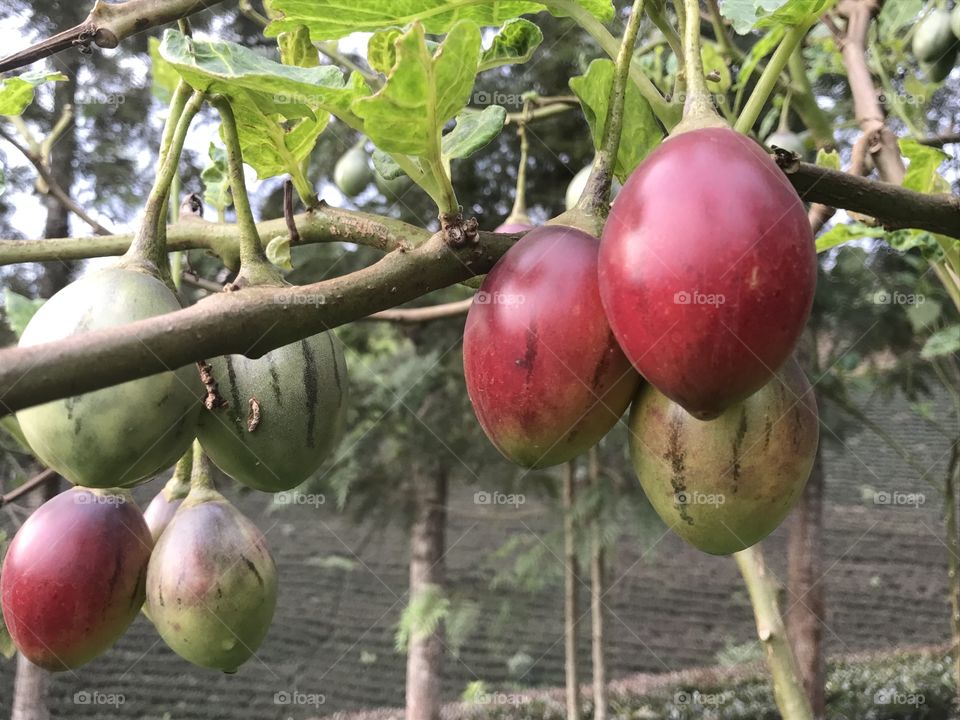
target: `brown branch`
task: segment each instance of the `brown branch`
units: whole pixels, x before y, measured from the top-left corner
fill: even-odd
[[[128,0],[124,2],[114,4],[97,1],[86,19],[80,24],[6,57],[0,60],[0,73],[31,64],[42,59],[71,48],[76,48],[88,52],[92,44],[102,48],[115,48],[127,37],[154,27],[178,20],[206,9],[224,0]]]
[[[394,308],[375,313],[361,320],[374,321],[384,321],[400,323],[419,323],[459,316],[467,313],[473,302],[473,297],[463,300],[432,306],[416,308]]]
[[[51,172],[43,158],[38,154],[18,141],[4,129],[0,126],[0,136],[16,148],[35,168],[46,186],[47,190],[62,206],[88,224],[99,235],[110,235],[111,231],[92,218],[83,208],[79,206],[59,184]]]
[[[256,358],[269,350],[393,307],[490,270],[498,259],[519,236],[479,232],[476,243],[453,250],[438,233],[414,249],[396,248],[375,264],[345,276],[305,286],[284,288],[250,287],[233,292],[213,295],[186,309],[125,325],[80,334],[50,343],[0,350],[0,414],[64,397],[69,397],[224,354],[243,354]]]
[[[289,235],[291,245],[300,243],[300,236],[296,224],[293,209],[293,197],[294,189],[292,181],[289,178],[284,181],[283,190],[284,195],[283,204],[284,217]]]
[[[787,153],[774,156],[776,161],[805,201],[822,203],[873,217],[880,224],[889,229],[918,228],[960,239],[960,197],[948,194],[924,194],[889,183],[875,181],[801,161]]]
[[[0,507],[14,502],[46,482],[58,476],[55,470],[50,469],[46,469],[26,481],[20,486],[9,492],[0,496]]]
[[[960,143],[960,132],[954,132],[952,133],[945,133],[934,136],[918,139],[917,142],[922,145],[939,148],[949,144],[956,144]]]
[[[861,177],[865,172],[867,145],[867,135],[861,135],[854,144],[852,149],[849,175]],[[812,203],[808,215],[812,231],[816,235],[822,228],[836,213],[835,207],[821,203]]]

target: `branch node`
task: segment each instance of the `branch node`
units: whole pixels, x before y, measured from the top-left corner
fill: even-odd
[[[461,248],[471,244],[479,243],[479,227],[476,218],[463,219],[462,207],[455,213],[441,213],[439,217],[441,228],[441,232],[444,242],[452,248]]]

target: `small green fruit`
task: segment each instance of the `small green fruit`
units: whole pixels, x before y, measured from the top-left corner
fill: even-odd
[[[94,488],[128,487],[174,465],[188,448],[194,436],[201,405],[202,384],[192,365],[88,393],[28,408],[17,413],[17,420],[33,452],[47,465],[77,485]],[[94,330],[118,326],[182,309],[174,293],[159,279],[139,271],[115,267],[92,272],[59,291],[36,312],[20,339],[20,346],[30,346]]]
[[[960,3],[955,5],[951,15],[951,29],[955,37],[960,41]]]
[[[942,55],[937,61],[931,64],[923,63],[922,67],[929,81],[935,83],[939,83],[945,80],[950,74],[954,67],[957,57],[957,47],[955,46]]]
[[[934,9],[921,22],[916,28],[912,42],[913,55],[922,63],[936,63],[956,44],[957,38],[951,28],[951,16],[948,11],[940,9]]]
[[[207,486],[192,489],[157,543],[148,566],[145,612],[169,647],[186,660],[198,666],[233,672],[256,652],[268,632],[275,610],[277,594],[276,568],[260,530],[218,492]]]
[[[361,146],[354,146],[341,156],[334,168],[334,181],[338,188],[348,197],[355,197],[361,193],[373,179],[373,175],[367,154]]]
[[[197,437],[212,461],[227,474],[249,487],[266,492],[280,492],[296,487],[316,471],[339,441],[344,426],[348,389],[347,369],[342,352],[332,333],[327,332],[276,349],[255,360],[238,355],[213,359],[210,364],[227,407],[202,413]]]
[[[716,419],[705,421],[696,419],[650,385],[644,386],[633,403],[630,420],[630,450],[635,471],[649,501],[667,525],[688,542],[704,552],[721,555],[733,553],[759,542],[777,527],[801,496],[814,462],[818,443],[818,415],[812,388],[798,364],[791,358],[768,384],[741,403],[728,408]]]

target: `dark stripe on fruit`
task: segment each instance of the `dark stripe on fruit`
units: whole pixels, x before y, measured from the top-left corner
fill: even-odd
[[[316,444],[315,436],[319,394],[318,381],[318,374],[316,360],[307,341],[302,339],[300,343],[305,362],[304,383],[305,387],[308,417],[307,430],[307,446],[313,448]]]

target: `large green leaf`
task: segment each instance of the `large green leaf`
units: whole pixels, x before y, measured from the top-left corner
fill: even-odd
[[[439,148],[440,135],[445,124],[456,116],[468,102],[473,86],[479,60],[481,37],[479,27],[471,21],[462,21],[453,26],[439,49],[432,54],[427,46],[424,26],[418,23],[396,40],[397,55],[395,64],[385,84],[375,95],[355,101],[352,107],[355,114],[363,119],[365,132],[378,148],[387,152],[424,157],[434,156]]]
[[[152,94],[162,102],[168,103],[180,79],[178,74],[171,64],[164,59],[159,53],[160,39],[151,36],[147,39],[150,59],[151,86]]]
[[[227,172],[227,164],[226,149],[211,142],[209,148],[208,153],[211,163],[201,172],[201,177],[204,187],[204,202],[217,210],[223,211],[232,204],[231,190]]]
[[[52,81],[66,81],[67,77],[63,73],[47,71],[29,71],[21,75],[0,80],[0,115],[13,116],[20,115],[33,100],[35,93],[35,88],[42,84]]]
[[[765,27],[803,24],[825,12],[836,0],[720,0],[720,9],[723,16],[730,20],[736,32],[740,34],[748,33],[756,27]]]
[[[502,26],[494,37],[490,47],[482,53],[479,70],[481,72],[500,66],[510,64],[521,64],[527,62],[542,42],[543,38],[542,32],[538,26],[527,20],[520,18],[509,21]]]
[[[282,64],[301,67],[319,67],[319,55],[317,49],[311,42],[308,29],[300,24],[293,29],[279,34],[277,41]]]
[[[634,83],[627,83],[621,140],[614,173],[623,182],[642,160],[662,140],[662,132],[648,103],[643,97]],[[578,98],[591,130],[595,148],[599,149],[603,138],[615,68],[614,62],[606,59],[598,59],[591,62],[585,75],[573,78],[569,82],[571,88]]]
[[[902,185],[906,188],[923,193],[941,193],[950,191],[949,183],[938,174],[939,167],[950,157],[938,148],[926,146],[912,139],[900,139],[899,144],[901,153],[909,162]]]
[[[872,227],[862,223],[837,224],[816,239],[816,251],[820,253],[855,239],[872,238],[880,238],[884,236],[884,231],[880,228]]]
[[[272,21],[264,33],[271,37],[301,24],[308,26],[313,41],[340,39],[355,32],[374,32],[388,28],[420,22],[428,33],[441,34],[449,31],[459,20],[471,20],[481,26],[498,26],[519,16],[549,10],[558,17],[564,13],[549,8],[547,4],[522,0],[268,0],[269,11],[283,14],[281,18]],[[602,22],[610,22],[614,17],[614,9],[611,0],[579,0],[580,5]]]
[[[403,29],[394,27],[375,32],[370,38],[367,47],[367,62],[374,71],[387,75],[392,71],[396,61],[396,42],[403,34]]]
[[[927,359],[948,355],[955,355],[960,352],[960,325],[954,324],[935,333],[928,338],[921,352],[921,356]]]
[[[442,138],[442,155],[446,160],[465,158],[488,144],[500,134],[506,120],[507,113],[504,107],[492,105],[479,112],[463,113],[457,117],[456,126]]]

